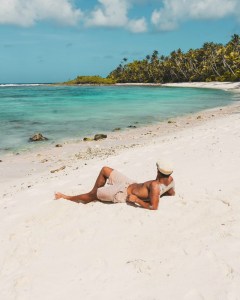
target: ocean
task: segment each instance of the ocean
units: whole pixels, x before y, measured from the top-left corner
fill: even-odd
[[[152,124],[182,115],[229,104],[235,101],[239,101],[239,95],[227,91],[211,89],[185,88],[150,86],[56,86],[39,84],[22,84],[17,85],[11,84],[7,85],[0,85],[0,153],[23,151],[39,145],[38,143],[29,143],[29,137],[39,131],[50,140],[40,143],[41,145],[66,140],[79,140],[86,136],[91,136],[97,133],[105,133],[117,128],[124,129],[131,125],[140,126]]]

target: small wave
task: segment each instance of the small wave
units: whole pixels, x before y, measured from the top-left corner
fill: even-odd
[[[28,87],[35,86],[42,86],[47,84],[43,84],[37,83],[35,84],[0,84],[0,87],[21,87],[30,86]]]

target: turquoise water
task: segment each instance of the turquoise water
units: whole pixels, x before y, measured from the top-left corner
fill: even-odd
[[[71,87],[61,86],[33,85],[0,85],[0,152],[15,151],[35,146],[37,144],[28,142],[29,137],[36,132],[40,132],[50,140],[46,143],[56,142],[63,139],[77,139],[97,133],[111,131],[117,127],[125,128],[136,123],[140,125],[155,123],[169,118],[199,111],[205,109],[229,104],[234,101],[239,100],[235,94],[229,92],[218,90],[189,88],[185,88],[125,86],[75,86]]]

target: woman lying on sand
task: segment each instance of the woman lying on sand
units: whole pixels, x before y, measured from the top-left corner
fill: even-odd
[[[130,179],[116,170],[109,167],[103,167],[100,172],[93,188],[89,193],[72,196],[65,195],[59,192],[55,193],[55,199],[59,199],[61,198],[79,203],[80,202],[85,204],[96,200],[103,201],[108,201],[116,203],[128,202],[137,204],[144,208],[154,210],[158,210],[159,199],[163,194],[171,196],[175,195],[175,184],[171,175],[173,171],[170,166],[161,162],[157,162],[157,175],[155,180],[147,181],[143,183],[136,183],[134,180]],[[108,184],[106,185],[107,180],[108,180]]]

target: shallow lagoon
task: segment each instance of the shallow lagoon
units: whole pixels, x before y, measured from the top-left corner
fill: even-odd
[[[107,132],[112,130],[117,127],[124,129],[131,125],[142,126],[140,125],[151,124],[193,112],[230,104],[234,101],[239,100],[239,95],[227,91],[211,89],[185,88],[164,87],[156,86],[64,86],[34,85],[4,85],[0,86],[0,151],[16,151],[20,149],[27,149],[36,145],[28,142],[29,137],[36,132],[41,132],[50,139],[47,143],[54,142],[66,139],[80,139],[86,136],[101,132]]]

